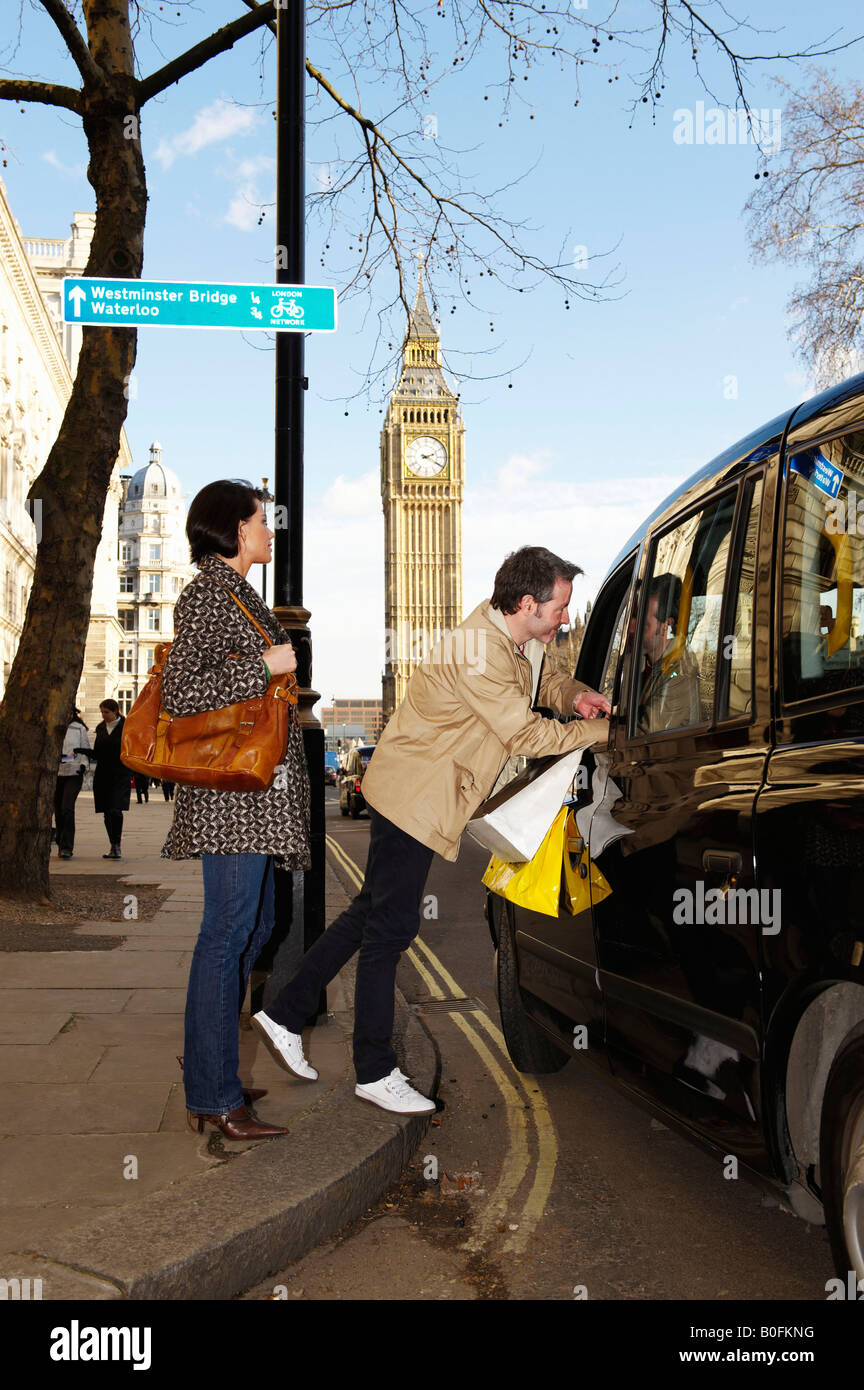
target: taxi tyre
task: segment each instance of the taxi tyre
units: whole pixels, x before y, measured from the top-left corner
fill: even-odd
[[[349,810],[351,818],[356,820],[359,817],[360,809],[357,803],[356,799],[349,797]]]
[[[820,1143],[820,1159],[823,1201],[827,1230],[837,1275],[845,1280],[850,1270],[854,1270],[857,1280],[864,1280],[864,1024],[860,1024],[848,1037],[835,1058],[829,1073],[822,1109]],[[852,1168],[858,1169],[850,1181]],[[854,1158],[856,1151],[859,1156],[857,1165]]]
[[[496,986],[503,1033],[510,1058],[517,1071],[529,1074],[549,1074],[561,1070],[569,1060],[569,1056],[546,1037],[526,1011],[518,981],[518,972],[512,911],[510,903],[502,902],[500,911],[496,965]]]

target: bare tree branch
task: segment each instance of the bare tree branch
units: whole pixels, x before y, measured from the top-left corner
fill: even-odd
[[[86,41],[74,19],[63,0],[39,0],[43,7],[54,22],[61,34],[68,50],[80,73],[84,82],[94,86],[101,84],[105,78],[105,73],[93,58]]]
[[[231,49],[238,40],[262,26],[274,18],[275,10],[272,0],[265,4],[256,5],[250,13],[238,17],[148,77],[139,81],[138,88],[139,99],[142,106],[155,95],[174,84],[218,54]]]
[[[23,79],[0,79],[0,99],[26,102],[31,101],[65,108],[81,115],[81,93],[74,89],[59,85]]]

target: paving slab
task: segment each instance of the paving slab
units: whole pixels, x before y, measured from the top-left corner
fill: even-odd
[[[133,993],[124,1010],[127,1015],[143,1013],[151,1016],[161,1014],[178,1014],[182,1016],[185,1011],[186,987],[184,982],[183,988],[170,989],[164,988],[136,989]]]
[[[23,989],[0,989],[0,1023],[10,1014],[24,1014],[42,1011],[64,1012],[67,1016],[78,1015],[82,1012],[95,1014],[120,1013],[131,998],[133,992],[129,989],[69,990],[60,988],[53,990],[39,988]]]
[[[180,953],[174,958],[188,970],[188,962],[184,958],[191,955],[191,951],[186,950],[189,944],[190,936],[175,932],[156,935],[142,933],[128,936],[122,945],[116,949],[125,952],[146,952],[163,951],[169,948]]]
[[[161,1132],[153,1133],[20,1136],[0,1141],[0,1204],[37,1207],[49,1203],[87,1203],[100,1208],[120,1206],[223,1161],[195,1143],[193,1136]]]
[[[181,982],[185,991],[185,979],[178,980],[177,952],[148,953],[140,958],[125,956],[120,970],[112,951],[78,952],[33,952],[7,953],[3,965],[4,985],[9,988],[43,988],[89,988],[126,986],[130,988],[148,987],[153,988],[168,987]]]
[[[94,1012],[75,1015],[65,1035],[80,1040],[97,1040],[106,1045],[132,1043],[145,1043],[151,1039],[173,1039],[178,1043],[177,1052],[182,1053],[183,1033],[182,1010],[180,1017],[173,1013],[132,1014],[128,1013],[99,1014]]]
[[[76,1039],[70,1032],[57,1036],[49,1045],[25,1045],[17,1044],[0,1046],[0,1073],[7,1081],[22,1082],[60,1082],[89,1080],[106,1051],[101,1042]]]
[[[104,1214],[105,1208],[99,1205],[89,1206],[85,1203],[48,1202],[35,1207],[31,1205],[3,1204],[0,1208],[0,1249],[24,1254],[54,1233],[86,1224]],[[9,1256],[0,1261],[0,1276],[9,1266]]]
[[[94,1085],[77,1083],[24,1085],[12,1082],[4,1085],[4,1113],[0,1113],[0,1131],[4,1134],[60,1134],[150,1132],[157,1130],[170,1089],[167,1083],[129,1083]]]
[[[35,1012],[26,1012],[22,1010],[8,1017],[0,1016],[0,1044],[47,1044],[56,1037],[71,1019],[71,1012],[63,1011],[55,1011],[47,1013]],[[33,1007],[31,999],[30,1004],[31,1011]]]
[[[147,1046],[126,1044],[107,1045],[103,1050],[101,1059],[87,1080],[92,1084],[116,1083],[142,1081],[153,1081],[158,1078],[174,1083],[181,1074],[177,1060],[178,1053],[175,1038],[149,1040]]]
[[[19,1283],[6,1293],[8,1298],[25,1297],[28,1302],[32,1299],[68,1301],[91,1300],[105,1301],[122,1299],[124,1295],[121,1289],[107,1281],[93,1278],[74,1269],[66,1268],[48,1261],[29,1258],[25,1256],[0,1257],[0,1268],[9,1270],[9,1274],[0,1276]]]

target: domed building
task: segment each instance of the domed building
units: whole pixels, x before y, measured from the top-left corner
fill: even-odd
[[[180,478],[162,462],[162,445],[156,441],[151,446],[149,463],[130,478],[124,477],[124,496],[120,512],[118,618],[123,631],[118,680],[118,701],[125,715],[145,683],[153,663],[156,644],[173,638],[173,611],[178,595],[193,575],[185,532],[186,512]]]

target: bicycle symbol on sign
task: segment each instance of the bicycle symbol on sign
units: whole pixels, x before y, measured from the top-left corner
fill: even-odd
[[[296,300],[280,298],[276,302],[271,309],[271,317],[277,319],[285,317],[296,320],[304,318],[304,309]]]

